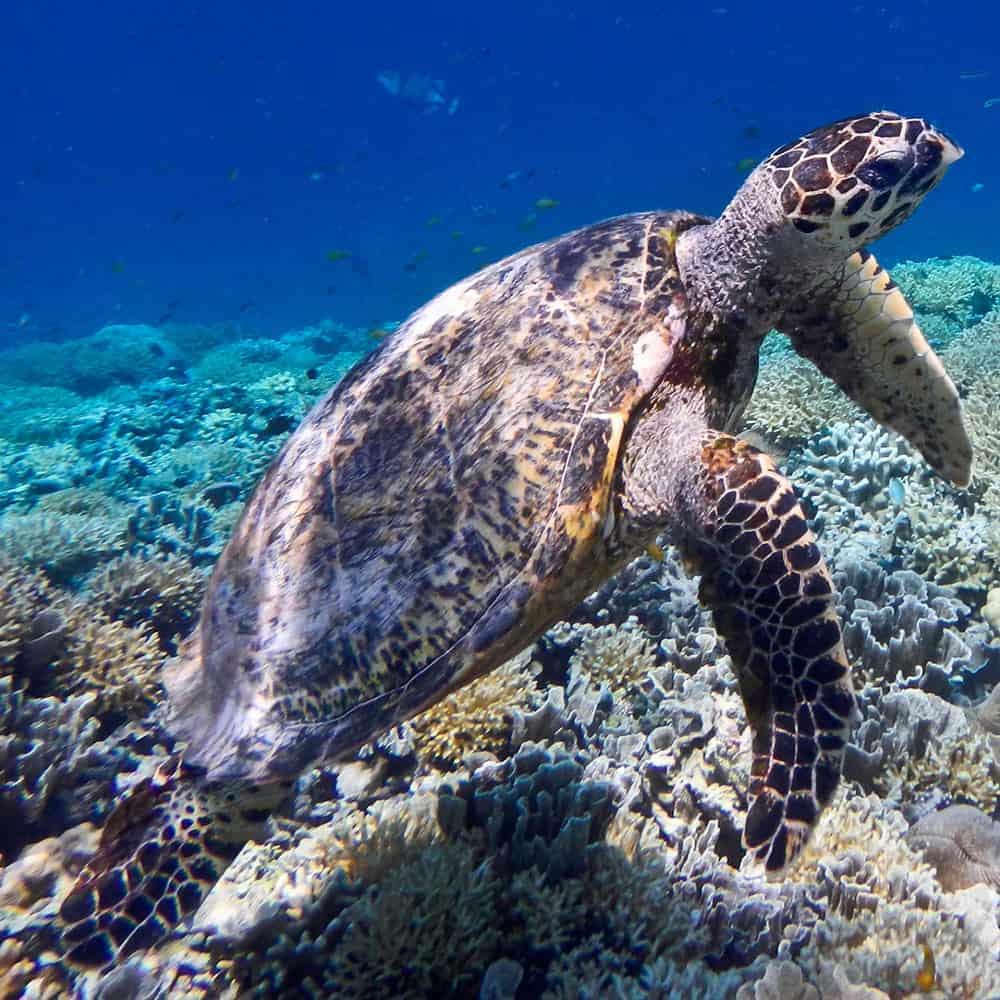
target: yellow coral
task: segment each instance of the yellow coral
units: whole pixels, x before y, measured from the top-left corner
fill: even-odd
[[[421,757],[451,768],[459,766],[468,753],[475,751],[503,752],[509,737],[513,708],[524,709],[531,705],[535,685],[532,672],[529,667],[530,653],[524,653],[483,677],[460,689],[413,719],[414,742]]]
[[[132,555],[125,555],[104,566],[90,580],[90,600],[110,618],[134,627],[148,625],[167,643],[184,634],[192,627],[206,586],[206,575],[182,557],[171,555],[161,558]]]
[[[69,608],[67,616],[68,630],[64,648],[57,658],[49,684],[63,696],[91,691],[96,693],[100,711],[123,711],[136,718],[143,716],[161,698],[160,677],[165,655],[160,649],[156,638],[145,626],[133,628],[119,621],[111,621],[89,604],[77,603]]]
[[[796,864],[783,875],[787,881],[802,884],[814,883],[820,861],[840,858],[850,851],[863,855],[863,865],[850,876],[841,878],[842,897],[854,891],[861,891],[888,899],[892,897],[892,881],[895,873],[903,869],[915,878],[922,876],[933,877],[933,869],[923,861],[921,855],[909,847],[904,840],[908,827],[901,814],[886,809],[876,796],[859,796],[842,787],[829,807],[823,812],[813,836],[802,851]]]
[[[570,660],[570,669],[585,674],[595,686],[605,685],[618,699],[640,683],[657,664],[654,643],[636,619],[631,618],[619,625],[592,626],[588,624],[576,625],[573,630],[583,634],[578,646]]]
[[[1000,795],[1000,784],[997,779],[997,767],[988,737],[978,732],[970,732],[964,738],[963,742],[940,746],[932,742],[923,756],[905,755],[888,766],[888,774],[902,781],[905,790],[904,797],[908,799],[943,787],[954,801],[974,804],[991,816]]]

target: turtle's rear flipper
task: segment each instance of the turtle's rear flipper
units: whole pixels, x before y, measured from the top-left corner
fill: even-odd
[[[863,250],[848,257],[842,277],[830,290],[809,295],[808,301],[793,304],[780,323],[796,350],[835,382],[876,420],[905,437],[940,475],[962,487],[969,483],[973,452],[963,424],[958,392],[941,362],[926,341],[903,294],[871,254]]]
[[[116,808],[105,825],[98,850],[61,904],[59,916],[64,957],[71,966],[102,969],[154,944],[195,909],[246,840],[266,829],[266,816],[286,790],[272,786],[226,788],[199,783],[192,771],[176,756],[166,761],[152,777],[139,783]]]
[[[657,526],[675,529],[674,540],[693,569],[702,574],[701,598],[711,608],[734,664],[752,733],[752,763],[743,846],[768,873],[778,873],[796,857],[839,783],[849,723],[855,704],[831,581],[792,487],[766,455],[726,434],[705,433],[697,413],[686,415],[678,404],[647,420],[631,439],[624,469],[623,512],[633,528],[641,532]]]

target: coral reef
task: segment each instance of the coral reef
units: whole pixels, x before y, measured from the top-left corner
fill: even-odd
[[[1000,800],[1000,508],[998,267],[959,258],[899,266],[893,270],[960,387],[977,457],[972,489],[960,492],[936,480],[906,444],[866,419],[778,337],[769,338],[747,426],[775,450],[798,487],[833,571],[860,705],[841,789],[795,868],[771,883],[745,869],[741,833],[746,811],[750,734],[732,663],[677,553],[666,539],[601,587],[526,652],[345,761],[304,775],[263,843],[248,843],[179,934],[105,975],[79,976],[59,960],[52,916],[111,806],[165,755],[157,727],[160,668],[193,623],[207,576],[254,483],[305,410],[372,342],[329,323],[272,338],[221,328],[109,328],[80,344],[79,359],[58,358],[45,345],[0,354],[0,726],[0,807],[9,821],[0,837],[0,995],[209,997],[386,996],[737,998],[741,1000],[882,1000],[912,995],[980,998],[1000,993],[1000,855],[996,831]]]
[[[186,560],[170,555],[158,559],[137,555],[125,555],[100,568],[88,581],[89,603],[98,608],[109,618],[133,628],[148,626],[159,638],[162,649],[175,652],[175,640],[184,635],[193,627],[206,585],[206,575]]]
[[[459,766],[466,755],[472,752],[501,753],[508,744],[514,711],[527,709],[533,705],[535,686],[528,651],[489,674],[458,690],[411,721],[414,745],[420,757],[448,767]]]

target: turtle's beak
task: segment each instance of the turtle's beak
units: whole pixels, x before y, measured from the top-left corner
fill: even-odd
[[[947,167],[959,159],[964,156],[964,149],[952,140],[949,136],[942,132],[937,131],[937,135],[942,144],[942,166]]]

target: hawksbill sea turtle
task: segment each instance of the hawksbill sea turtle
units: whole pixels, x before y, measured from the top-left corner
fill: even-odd
[[[98,851],[60,907],[63,948],[70,963],[100,968],[153,943],[191,911],[304,768],[338,760],[523,650],[612,574],[666,533],[702,579],[701,590],[731,655],[754,738],[743,846],[759,869],[776,876],[796,857],[838,784],[854,699],[831,580],[792,486],[768,456],[733,435],[755,385],[761,341],[775,327],[878,421],[907,438],[942,477],[966,486],[973,462],[956,388],[924,339],[901,292],[864,246],[908,217],[963,151],[928,122],[883,111],[835,122],[776,150],[751,173],[718,219],[660,210],[610,219],[524,250],[454,285],[421,308],[320,400],[285,444],[254,493],[212,576],[198,626],[166,673],[165,727],[184,749],[134,788],[108,819]]]

